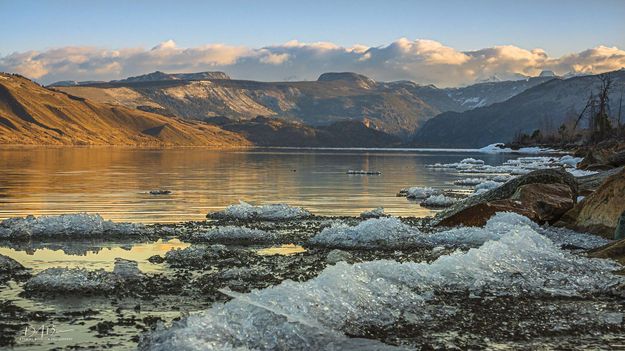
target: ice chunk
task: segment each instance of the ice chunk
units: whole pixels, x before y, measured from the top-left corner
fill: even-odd
[[[242,295],[223,291],[234,298],[225,304],[216,304],[206,312],[191,316],[167,329],[157,330],[143,340],[140,348],[146,350],[213,350],[236,349],[241,350],[264,349],[299,350],[373,349],[381,344],[365,344],[344,348],[345,343],[354,341],[346,335],[363,335],[364,331],[398,325],[409,315],[412,330],[417,330],[436,319],[440,322],[450,319],[446,302],[431,297],[437,293],[446,293],[446,299],[469,294],[478,298],[494,295],[533,297],[552,296],[606,296],[616,286],[625,282],[624,277],[608,273],[621,267],[607,260],[585,258],[565,252],[527,225],[510,224],[510,228],[498,241],[489,241],[477,249],[442,256],[431,263],[376,261],[350,265],[343,262],[328,267],[315,278],[304,282],[286,281],[276,286]],[[457,313],[469,312],[461,309]]]
[[[577,169],[567,169],[567,171],[573,175],[573,176],[578,177],[586,176],[595,174],[599,173],[598,171],[594,171]]]
[[[326,257],[326,262],[329,264],[335,264],[342,261],[349,262],[350,262],[354,259],[352,254],[343,250],[335,249],[331,251],[330,251]]]
[[[546,236],[556,244],[564,248],[589,250],[606,245],[613,241],[608,239],[590,234],[576,232],[565,228],[549,227],[538,228],[538,232]]]
[[[194,233],[189,236],[188,240],[195,242],[226,242],[224,243],[237,242],[262,243],[275,241],[278,236],[274,233],[261,230],[238,226],[224,226],[222,227],[216,227],[204,232]]]
[[[361,218],[366,218],[364,219],[372,218],[376,218],[389,216],[384,212],[384,208],[380,207],[367,211],[362,212],[360,215]]]
[[[299,207],[293,207],[286,204],[271,204],[255,206],[240,200],[240,204],[230,205],[222,211],[209,214],[210,217],[221,218],[226,218],[246,220],[266,220],[270,221],[281,220],[299,219],[303,218],[310,217],[311,213],[304,209]]]
[[[560,164],[566,165],[573,168],[577,167],[577,164],[581,162],[584,159],[580,157],[574,157],[570,155],[565,155],[560,158],[559,161]]]
[[[119,276],[113,273],[102,270],[91,271],[84,269],[52,268],[48,268],[26,282],[24,289],[31,292],[54,293],[82,293],[86,294],[95,293],[105,293],[114,291],[123,281]]]
[[[447,207],[452,205],[457,202],[457,199],[443,195],[439,195],[433,195],[429,197],[423,201],[421,203],[422,206],[433,207]]]
[[[138,267],[138,263],[136,261],[128,260],[120,258],[116,258],[113,273],[119,277],[125,280],[140,280],[143,276],[143,274]]]
[[[484,161],[479,159],[470,158],[467,158],[463,159],[463,160],[459,162],[465,164],[470,164],[483,165],[484,163]]]
[[[382,248],[399,247],[417,243],[421,234],[419,230],[403,223],[397,218],[392,217],[366,220],[353,227],[343,224],[333,225],[332,227],[326,228],[309,240],[309,244],[314,245],[330,247],[349,248],[372,248],[377,247]]]
[[[80,214],[65,214],[57,216],[44,216],[36,217],[32,216],[11,218],[0,222],[0,238],[15,239],[24,239],[40,237],[99,237],[106,235],[134,236],[146,233],[146,229],[143,225],[128,223],[116,223],[103,219],[100,215],[96,214],[78,213]]]
[[[412,188],[405,189],[407,198],[414,199],[424,199],[428,197],[434,195],[439,194],[442,192],[440,190],[429,187],[410,187]]]
[[[462,179],[454,181],[455,186],[456,185],[467,186],[474,186],[482,183],[486,181],[486,179],[484,178],[464,178],[466,179]]]
[[[496,188],[502,185],[501,183],[493,181],[486,181],[476,185],[475,190],[483,190],[481,189],[487,190],[491,190]]]

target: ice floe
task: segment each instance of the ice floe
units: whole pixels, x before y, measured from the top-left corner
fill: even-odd
[[[146,350],[246,350],[269,349],[292,350],[323,350],[354,349],[365,350],[396,349],[374,340],[367,341],[356,337],[367,335],[366,331],[409,323],[412,330],[420,330],[435,321],[450,323],[448,300],[469,295],[482,299],[490,296],[533,297],[610,296],[614,288],[624,283],[625,279],[610,272],[621,268],[618,264],[606,260],[586,258],[563,251],[548,238],[538,233],[533,225],[518,217],[511,216],[499,223],[506,228],[486,227],[475,230],[496,232],[500,240],[489,240],[478,248],[442,256],[430,263],[399,262],[383,260],[352,264],[340,262],[328,267],[316,277],[304,282],[286,281],[278,285],[246,294],[222,291],[234,298],[225,304],[217,304],[205,312],[190,316],[168,328],[155,331],[143,338],[140,348]],[[454,313],[468,313],[460,305]],[[440,293],[447,294],[442,301],[434,296]]]
[[[434,195],[430,196],[424,200],[420,203],[422,206],[431,207],[448,207],[452,205],[458,201],[456,198],[451,197],[442,194],[438,195]]]
[[[430,196],[440,194],[441,190],[429,187],[411,187],[409,188],[401,189],[399,193],[400,196],[405,196],[410,199],[425,199]]]
[[[389,216],[384,212],[384,208],[380,207],[374,209],[366,211],[363,211],[360,215],[361,218],[366,218],[364,219],[372,218],[376,218]]]
[[[419,242],[419,238],[422,234],[418,229],[403,223],[397,218],[391,217],[387,218],[370,219],[362,222],[355,226],[349,226],[345,224],[337,224],[330,227],[326,228],[309,240],[309,244],[328,247],[347,248],[372,248],[377,247],[382,248],[397,247],[403,245],[408,245]]]
[[[532,147],[524,147],[517,149],[513,149],[506,147],[504,143],[496,143],[485,146],[479,149],[479,152],[486,153],[513,153],[530,154],[553,153],[558,151],[550,148]]]
[[[502,183],[490,180],[489,181],[485,181],[476,185],[475,188],[476,191],[485,190],[487,191],[490,190],[494,189],[502,185]]]
[[[474,186],[482,183],[486,181],[488,179],[482,178],[465,178],[458,180],[454,181],[454,185],[465,186]]]
[[[7,239],[25,239],[43,237],[67,237],[88,238],[101,237],[102,235],[133,236],[145,234],[147,229],[143,225],[131,223],[116,223],[108,220],[104,220],[100,215],[96,214],[79,213],[77,214],[66,214],[55,216],[42,216],[38,217],[32,216],[10,218],[0,222],[0,238]]]
[[[209,217],[216,218],[220,218],[246,220],[265,220],[270,221],[300,219],[310,217],[312,214],[303,208],[290,206],[286,204],[270,204],[255,206],[240,200],[240,203],[227,206],[223,211],[214,212],[209,214]]]
[[[542,227],[524,216],[510,212],[499,212],[489,219],[484,227],[462,227],[426,234],[416,228],[403,223],[398,219],[393,217],[389,218],[371,219],[362,222],[355,226],[349,226],[345,224],[336,224],[323,230],[308,241],[308,245],[338,248],[351,249],[390,248],[431,247],[462,248],[477,247],[490,240],[497,240],[510,232],[526,226],[536,232],[549,238],[556,244],[566,248],[574,248],[589,249],[605,245],[611,241],[596,236],[553,227]]]
[[[137,262],[121,259],[116,259],[113,273],[102,269],[96,270],[90,270],[79,268],[49,268],[44,270],[35,276],[28,280],[24,286],[25,291],[33,293],[67,293],[98,294],[109,293],[119,289],[125,289],[129,288],[129,283],[140,280],[143,276],[137,266]]]

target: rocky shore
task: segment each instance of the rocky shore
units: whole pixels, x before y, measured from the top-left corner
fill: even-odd
[[[546,169],[531,170],[527,158],[504,166],[512,175],[503,175],[475,160],[453,165],[477,176],[457,182],[459,186],[476,186],[490,180],[494,187],[468,195],[447,194],[456,200],[433,218],[399,218],[386,215],[382,209],[367,211],[358,217],[322,217],[303,209],[282,204],[254,205],[242,202],[208,215],[207,221],[160,225],[141,225],[111,222],[88,214],[17,218],[0,222],[0,240],[5,251],[0,256],[0,346],[21,349],[76,348],[138,348],[143,350],[202,349],[274,349],[287,350],[324,349],[394,350],[403,349],[530,349],[538,347],[572,349],[610,348],[625,342],[625,309],[622,302],[625,297],[624,257],[625,170],[618,163],[589,176],[574,176],[575,170],[562,165],[580,162],[562,157],[556,162],[533,159],[531,165],[549,165]],[[70,255],[84,255],[114,245],[125,247],[140,243],[175,239],[183,241],[186,247],[154,255],[141,262],[117,257],[111,270],[94,267],[28,266],[11,257],[18,251],[61,250]],[[421,189],[406,189],[405,196],[440,196],[444,193]],[[32,330],[46,329],[46,339],[36,338]],[[82,239],[90,240],[80,249]]]

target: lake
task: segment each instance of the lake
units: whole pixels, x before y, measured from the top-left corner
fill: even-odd
[[[426,216],[432,214],[431,210],[396,195],[401,188],[413,186],[451,187],[451,182],[459,177],[456,170],[435,170],[426,168],[426,164],[456,162],[468,157],[481,158],[488,164],[497,164],[516,156],[483,154],[474,150],[380,149],[271,149],[217,150],[198,148],[144,149],[106,147],[16,147],[3,146],[0,150],[0,219],[29,215],[49,215],[80,212],[99,213],[106,219],[147,223],[162,222],[175,222],[204,219],[207,212],[221,209],[240,200],[258,204],[282,202],[306,208],[318,215],[357,215],[364,210],[382,206],[387,213],[399,216]],[[347,175],[349,169],[379,171],[382,175]],[[170,195],[149,195],[149,190],[164,189],[172,191]]]

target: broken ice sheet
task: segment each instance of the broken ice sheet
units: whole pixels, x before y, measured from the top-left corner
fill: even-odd
[[[625,282],[624,278],[609,272],[621,268],[614,262],[577,256],[562,250],[550,240],[516,218],[511,217],[507,224],[508,228],[499,240],[492,240],[475,249],[443,256],[431,263],[401,263],[383,260],[350,265],[342,262],[327,268],[315,278],[302,283],[286,281],[276,286],[242,295],[234,295],[234,299],[224,304],[216,305],[204,313],[191,316],[169,328],[155,331],[142,340],[141,348],[147,350],[221,350],[228,349],[335,350],[336,346],[362,339],[350,339],[346,335],[361,336],[363,331],[400,323],[408,313],[410,322],[416,328],[444,315],[447,308],[432,298],[436,293],[471,295],[482,298],[489,296],[535,297],[554,296],[610,296],[614,287]],[[382,345],[378,342],[370,341],[371,350]]]
[[[310,217],[312,214],[303,208],[290,206],[286,204],[270,204],[255,206],[240,200],[240,203],[227,206],[223,211],[214,212],[209,214],[209,217],[218,218],[226,218],[244,220],[266,220],[271,221],[295,219],[300,219]]]

